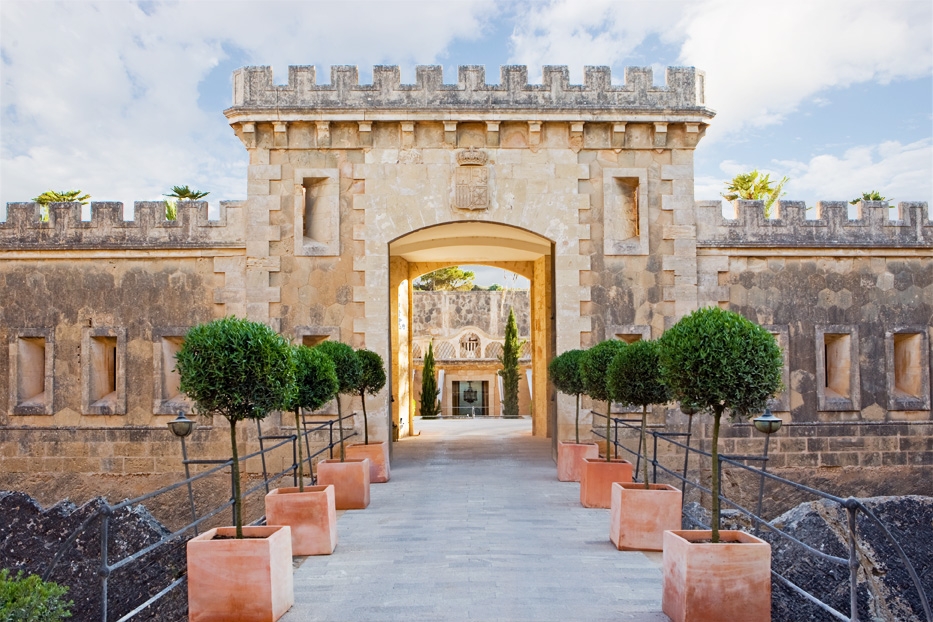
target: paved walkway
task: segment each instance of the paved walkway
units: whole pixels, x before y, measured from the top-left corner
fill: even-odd
[[[395,444],[390,483],[372,485],[369,509],[343,512],[338,520],[339,542],[333,555],[306,558],[295,573],[295,605],[282,621],[368,622],[373,621],[544,621],[583,622],[606,620],[668,622],[660,610],[661,590],[660,555],[617,551],[609,541],[609,510],[585,509],[579,503],[579,484],[558,482],[548,440],[531,437],[529,420],[481,420],[415,421],[422,434]]]

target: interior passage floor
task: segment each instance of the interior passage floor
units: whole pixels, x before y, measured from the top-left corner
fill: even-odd
[[[530,420],[460,419],[416,422],[421,434],[394,444],[390,483],[371,485],[371,504],[367,510],[341,512],[338,520],[339,542],[333,555],[306,558],[295,573],[295,604],[282,622],[317,621],[589,621],[608,620],[668,622],[661,612],[660,555],[617,551],[609,540],[609,510],[583,508],[579,502],[579,484],[557,482],[555,465],[550,454],[550,440],[531,437]]]

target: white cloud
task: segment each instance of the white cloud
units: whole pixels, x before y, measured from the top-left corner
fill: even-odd
[[[640,44],[653,34],[664,42],[681,46],[679,62],[706,71],[706,103],[718,112],[706,141],[739,130],[744,126],[778,124],[802,102],[827,89],[871,81],[884,83],[894,79],[927,77],[933,69],[933,6],[927,0],[818,0],[791,0],[775,1],[717,0],[643,2],[557,0],[544,4],[530,3],[531,15],[512,33],[513,60],[537,67],[543,64],[567,63],[579,80],[583,64],[611,64],[618,79]]]
[[[241,50],[250,63],[274,66],[277,83],[287,80],[287,64],[361,64],[365,73],[373,63],[402,64],[403,68],[435,61],[453,40],[477,37],[494,11],[491,0],[452,3],[422,2],[181,2],[139,4],[124,2],[28,2],[5,0],[0,4],[2,147],[0,158],[0,203],[27,200],[47,189],[82,188],[96,199],[133,200],[157,198],[173,184],[188,184],[211,192],[210,200],[244,197],[246,154],[218,109],[205,112],[198,107],[199,89],[212,70],[228,57],[227,48]],[[327,69],[318,81],[330,81]]]

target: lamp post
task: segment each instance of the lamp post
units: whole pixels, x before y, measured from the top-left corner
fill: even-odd
[[[765,482],[765,476],[769,447],[769,441],[772,434],[776,432],[782,427],[783,421],[781,418],[775,416],[767,407],[762,415],[753,419],[753,424],[758,431],[765,434],[764,459],[761,469],[762,470],[756,516],[761,520],[763,497]],[[756,534],[760,532],[760,522],[756,522],[755,527]]]
[[[192,486],[190,480],[190,472],[187,455],[185,438],[193,432],[195,426],[195,422],[187,418],[182,411],[179,411],[177,418],[167,423],[168,427],[174,435],[180,438],[182,447],[183,461],[187,483],[189,502],[195,534],[198,535],[199,531],[197,524],[197,516],[193,496]]]

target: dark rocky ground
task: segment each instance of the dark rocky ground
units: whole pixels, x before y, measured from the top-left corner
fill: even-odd
[[[921,598],[894,547],[875,522],[860,512],[857,522],[859,562],[857,599],[860,620],[894,622],[922,622],[925,618]],[[928,600],[933,596],[933,497],[905,496],[862,498],[862,503],[885,525],[903,549],[918,575]],[[849,612],[849,569],[821,559],[788,540],[763,529],[760,537],[772,543],[772,569],[844,615]],[[771,522],[781,530],[826,554],[848,559],[847,521],[846,510],[829,501],[810,501],[791,509]],[[831,619],[830,615],[796,594],[777,580],[772,584],[772,622],[820,622]],[[723,528],[751,531],[750,522],[743,515],[730,511],[723,514]],[[708,524],[710,514],[695,502],[685,507],[685,513]]]
[[[105,503],[99,498],[91,500],[79,507],[65,500],[45,510],[27,494],[0,490],[0,558],[4,567],[40,575],[46,571],[62,544],[88,517],[98,513]],[[180,539],[163,546],[125,568],[115,571],[109,578],[108,619],[116,620],[165,587],[185,571],[185,539]],[[101,532],[99,519],[94,519],[66,551],[48,579],[69,587],[67,598],[73,601],[71,621],[101,621],[101,582],[99,577]],[[113,563],[159,540],[170,532],[140,505],[117,512],[111,519],[108,558]],[[182,621],[187,619],[187,588],[182,584],[163,599],[135,618],[139,620]]]

